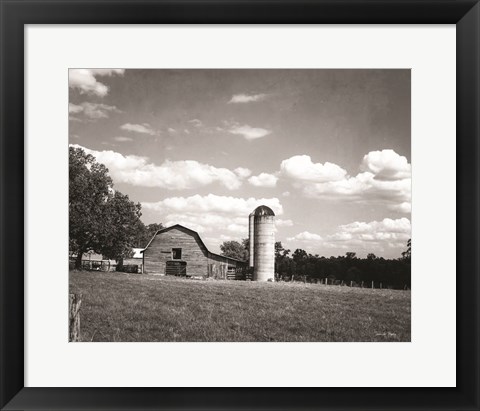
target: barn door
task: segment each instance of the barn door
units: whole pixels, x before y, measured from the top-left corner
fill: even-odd
[[[187,275],[187,265],[185,261],[167,261],[166,264],[165,273],[166,275],[185,276]]]

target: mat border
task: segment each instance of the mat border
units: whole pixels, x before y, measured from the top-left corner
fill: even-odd
[[[1,43],[0,48],[0,167],[0,290],[1,294],[0,343],[0,407],[4,410],[78,409],[158,410],[301,410],[305,409],[340,410],[479,410],[479,299],[479,141],[480,11],[479,0],[433,0],[412,1],[360,0],[216,1],[191,0],[161,1],[80,0],[72,1],[0,0]],[[438,388],[174,388],[24,388],[24,287],[23,264],[7,265],[7,261],[24,261],[24,28],[26,24],[456,24],[457,60],[457,244],[457,388]]]

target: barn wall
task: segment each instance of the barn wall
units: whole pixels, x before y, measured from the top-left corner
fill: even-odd
[[[211,253],[210,252],[208,260],[208,276],[215,279],[245,279],[245,273],[246,263],[239,262],[235,260],[230,259]]]
[[[123,264],[126,265],[141,265],[143,261],[141,258],[126,258],[124,259],[123,260]]]
[[[202,245],[200,241],[194,236],[180,228],[176,228],[157,234],[148,247],[144,252],[144,272],[152,274],[165,274],[165,269],[166,261],[172,261],[172,248],[182,248],[182,256],[181,261],[186,261],[187,265],[187,276],[207,276],[208,272],[208,260],[207,256],[208,252]]]
[[[228,264],[225,259],[214,255],[210,253],[208,260],[208,277],[216,279],[227,279],[227,274]]]
[[[143,260],[142,258],[129,258],[127,259],[123,259],[123,265],[126,266],[132,266],[137,265],[138,267],[138,272],[141,273],[143,272],[143,266],[142,268]]]

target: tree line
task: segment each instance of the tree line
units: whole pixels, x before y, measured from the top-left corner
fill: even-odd
[[[378,289],[381,283],[383,287],[397,288],[402,289],[406,287],[411,288],[411,240],[408,240],[405,250],[398,259],[387,259],[370,254],[365,258],[358,258],[355,252],[347,252],[345,256],[327,257],[309,254],[304,249],[297,249],[292,253],[290,249],[285,249],[280,241],[275,243],[275,275],[277,280],[318,282],[320,280],[330,283],[342,283],[346,284],[371,286],[372,281]],[[247,260],[249,253],[249,239],[243,239],[241,243],[236,241],[226,241],[220,247],[223,255],[242,260]]]

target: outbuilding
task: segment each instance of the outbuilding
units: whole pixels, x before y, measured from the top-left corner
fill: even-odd
[[[181,225],[177,224],[170,227],[157,231],[143,251],[143,261],[144,273],[149,274],[169,275],[221,279],[246,279],[247,262],[213,253],[208,250],[197,232]]]

